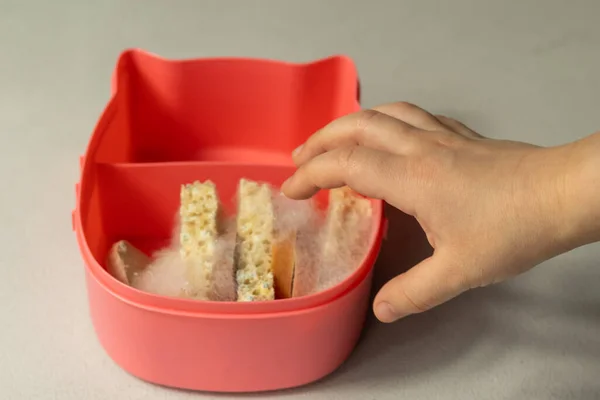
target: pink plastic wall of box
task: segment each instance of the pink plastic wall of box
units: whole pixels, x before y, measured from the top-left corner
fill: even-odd
[[[338,56],[303,64],[296,64],[270,60],[228,58],[214,59],[168,60],[140,50],[127,50],[119,58],[113,79],[113,95],[97,124],[84,157],[80,159],[81,179],[76,186],[77,205],[73,213],[73,224],[85,264],[90,313],[99,340],[109,356],[124,369],[137,377],[156,384],[186,389],[221,392],[247,392],[282,389],[307,384],[331,373],[349,356],[359,337],[368,308],[372,271],[381,243],[385,225],[382,202],[373,199],[373,230],[368,253],[352,275],[333,288],[305,297],[256,303],[208,302],[159,296],[139,291],[117,281],[105,271],[104,262],[108,248],[115,240],[126,239],[147,252],[155,250],[169,239],[178,202],[178,186],[195,179],[210,179],[214,181],[227,209],[231,209],[236,184],[241,177],[265,181],[277,186],[295,170],[289,153],[316,130],[335,118],[360,109],[357,98],[358,82],[354,65],[348,57]],[[321,206],[326,206],[326,192],[318,195]]]

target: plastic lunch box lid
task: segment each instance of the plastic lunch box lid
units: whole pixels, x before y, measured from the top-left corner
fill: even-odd
[[[265,302],[246,303],[230,302],[212,302],[161,296],[141,291],[124,284],[113,278],[94,257],[88,244],[82,222],[82,207],[87,199],[81,197],[90,190],[93,184],[94,154],[111,121],[119,91],[118,82],[123,66],[129,64],[123,62],[136,58],[138,63],[156,63],[175,72],[180,69],[202,64],[205,68],[207,63],[234,62],[246,68],[260,68],[262,64],[268,63],[282,69],[293,69],[300,71],[333,59],[341,61],[346,68],[345,73],[349,78],[343,83],[356,86],[357,98],[355,108],[346,112],[352,112],[360,109],[358,80],[352,60],[344,56],[334,56],[306,63],[295,63],[273,60],[246,58],[208,58],[186,59],[167,59],[140,49],[129,49],[121,53],[111,80],[112,95],[96,125],[87,147],[85,156],[79,157],[80,180],[76,185],[76,205],[72,215],[72,223],[87,271],[102,287],[120,299],[138,307],[162,313],[175,314],[202,315],[217,318],[263,318],[269,316],[301,312],[333,301],[351,290],[368,277],[373,267],[387,229],[387,223],[383,211],[383,201],[373,199],[375,227],[369,240],[371,245],[356,271],[336,286],[314,294],[302,297]]]

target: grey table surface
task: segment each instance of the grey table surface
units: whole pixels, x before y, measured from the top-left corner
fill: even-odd
[[[126,47],[140,47],[167,57],[246,56],[306,61],[342,52],[355,59],[361,77],[364,107],[403,99],[460,119],[486,135],[552,145],[571,141],[600,129],[600,1],[476,1],[369,1],[316,0],[294,1],[0,1],[0,7],[0,174],[4,185],[0,201],[0,317],[0,397],[4,399],[161,399],[226,398],[230,397],[177,391],[146,384],[124,372],[108,358],[96,340],[88,314],[82,263],[70,224],[79,156],[109,95],[109,80],[117,55]],[[308,387],[251,398],[331,399],[600,399],[600,246],[592,245],[565,254],[510,282],[470,292],[430,312],[390,325],[376,323],[371,316],[364,338],[346,364],[326,379]],[[392,215],[392,230],[377,267],[377,285],[421,259],[428,248],[415,222],[397,213]]]

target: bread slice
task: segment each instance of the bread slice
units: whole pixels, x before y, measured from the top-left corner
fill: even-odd
[[[237,293],[237,301],[266,301],[275,299],[273,268],[274,221],[275,217],[271,189],[267,184],[263,184],[245,179],[241,179],[238,186],[238,210],[236,222],[237,237],[235,254]]]
[[[316,287],[319,273],[321,267],[319,251],[321,247],[320,244],[319,229],[311,227],[311,230],[302,230],[297,233],[295,239],[296,251],[296,255],[292,281],[293,283],[291,297],[301,297],[313,293]]]
[[[317,290],[325,289],[348,276],[355,268],[356,253],[362,253],[368,230],[370,226],[372,211],[371,200],[360,196],[348,187],[343,187],[330,190],[329,197],[328,213],[323,233],[323,244],[319,272],[319,280]]]
[[[277,238],[272,248],[272,260],[274,281],[275,295],[275,299],[285,299],[293,296],[293,291],[295,271],[295,267],[297,259],[296,254],[296,237],[297,233],[294,231],[283,233]]]
[[[108,253],[107,260],[107,271],[114,277],[123,283],[129,285],[131,285],[135,276],[149,265],[151,261],[149,257],[126,240],[121,240],[113,244]]]
[[[195,182],[181,186],[180,195],[179,224],[179,250],[181,258],[186,264],[186,273],[189,285],[184,292],[191,297],[204,297],[210,290],[213,278],[213,272],[217,257],[217,243],[219,232],[220,203],[214,183],[210,181],[200,182]]]
[[[326,236],[323,245],[323,254],[329,256],[335,256],[336,248],[340,245],[353,245],[357,239],[361,237],[361,231],[364,227],[365,223],[372,214],[372,209],[370,200],[360,196],[353,191],[348,186],[330,190],[329,195],[329,200],[328,213],[326,225]]]
[[[227,220],[218,242],[217,249],[216,263],[213,267],[212,282],[208,298],[213,301],[236,301],[237,298],[235,276],[234,255],[236,235],[235,226],[235,221],[231,221]]]

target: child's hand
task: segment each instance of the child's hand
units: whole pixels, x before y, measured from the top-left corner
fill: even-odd
[[[575,174],[570,173],[575,145],[552,148],[543,148],[523,143],[487,139],[457,121],[443,117],[436,117],[413,105],[405,103],[394,103],[342,117],[314,134],[293,156],[299,170],[281,187],[284,194],[291,198],[308,198],[319,190],[347,185],[363,195],[383,200],[417,219],[435,250],[433,256],[388,282],[377,295],[374,305],[377,317],[385,322],[432,308],[471,288],[488,285],[523,272],[545,260],[592,239],[581,237],[583,220],[570,205],[576,205]]]

